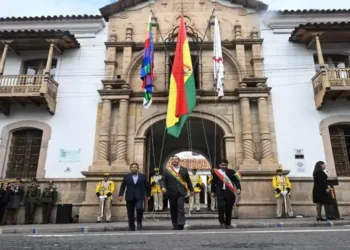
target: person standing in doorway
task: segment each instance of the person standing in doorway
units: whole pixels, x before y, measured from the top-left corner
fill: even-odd
[[[153,197],[154,207],[154,211],[162,211],[163,209],[163,194],[161,190],[160,181],[162,177],[160,174],[159,168],[155,168],[154,171],[155,171],[155,175],[151,177],[151,181],[150,179],[151,185],[151,193]]]
[[[111,217],[112,197],[115,189],[115,185],[113,181],[109,180],[109,173],[105,173],[104,176],[104,180],[98,183],[98,184],[95,191],[96,195],[99,199],[100,209],[99,215],[97,218],[97,223],[103,222],[102,221],[104,214],[106,219],[107,224],[111,222]]]
[[[169,199],[170,205],[170,210],[172,222],[174,230],[183,230],[186,221],[185,216],[185,212],[184,205],[186,196],[190,195],[193,196],[193,187],[189,175],[188,170],[180,165],[180,158],[175,155],[171,157],[171,166],[167,166],[163,173],[163,176],[161,182],[162,192],[167,194]]]
[[[234,186],[237,188],[236,193],[239,194],[241,193],[241,185],[238,177],[236,171],[228,168],[228,162],[225,158],[220,161],[220,169],[214,169],[214,173],[213,178],[211,185],[211,195],[212,199],[217,198],[218,210],[219,217],[220,227],[228,229],[231,228],[232,212],[236,197],[235,198],[235,193]]]
[[[9,202],[7,206],[7,213],[8,223],[14,225],[17,223],[17,219],[18,211],[20,207],[21,201],[25,193],[24,188],[22,184],[22,180],[19,178],[17,178],[16,181],[13,186],[13,191],[12,189],[9,195]]]
[[[293,214],[290,198],[291,186],[289,179],[286,175],[283,175],[283,171],[280,167],[276,170],[276,174],[277,175],[273,176],[272,184],[275,191],[275,195],[277,206],[277,218],[282,218],[283,204],[285,204],[287,212],[289,218],[295,218]]]
[[[55,187],[53,187],[53,181],[49,181],[49,186],[44,189],[40,200],[42,205],[42,224],[47,224],[50,222],[51,212],[57,200],[57,191]]]
[[[24,200],[25,206],[25,224],[33,224],[35,215],[36,208],[39,202],[41,191],[40,187],[37,182],[37,178],[32,178],[31,183],[26,192],[25,197],[25,202]]]
[[[145,175],[139,172],[139,165],[136,163],[132,163],[130,166],[130,173],[124,176],[123,180],[121,184],[119,195],[119,201],[122,201],[123,196],[126,189],[125,199],[126,201],[127,212],[128,216],[129,228],[130,231],[135,231],[135,207],[137,214],[137,229],[142,231],[143,207],[146,196],[149,201],[150,199],[150,191],[149,184]]]
[[[201,188],[203,184],[203,183],[200,176],[198,175],[197,174],[197,170],[195,169],[192,170],[192,174],[190,177],[192,184],[194,188],[194,195],[190,197],[189,201],[190,207],[190,212],[194,211],[193,210],[194,204],[196,204],[196,211],[199,212],[200,212],[200,198]]]

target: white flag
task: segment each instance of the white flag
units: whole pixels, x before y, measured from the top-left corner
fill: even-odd
[[[221,43],[221,39],[219,25],[217,18],[216,16],[215,18],[214,39],[214,47],[213,45],[214,51],[214,55],[213,59],[214,65],[214,73],[213,71],[214,77],[214,86],[215,88],[219,98],[220,98],[225,95],[224,94],[224,67],[222,53]]]

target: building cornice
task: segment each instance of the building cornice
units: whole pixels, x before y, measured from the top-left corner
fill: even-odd
[[[10,30],[14,31],[25,30],[32,30],[36,31],[41,30],[57,30],[68,31],[72,34],[74,34],[76,38],[92,38],[96,37],[96,34],[100,32],[104,28],[106,24],[102,18],[98,19],[88,19],[82,20],[78,19],[74,20],[37,20],[33,21],[29,20],[17,21],[9,21],[1,23],[0,27],[0,31],[6,31]]]
[[[286,13],[272,12],[272,11],[266,13],[263,17],[262,22],[268,27],[276,34],[290,34],[295,28],[302,24],[306,24],[311,22],[316,23],[326,23],[331,22],[329,23],[340,22],[350,22],[350,17],[349,13],[341,12],[336,13],[322,12],[317,14],[310,12],[294,12]]]

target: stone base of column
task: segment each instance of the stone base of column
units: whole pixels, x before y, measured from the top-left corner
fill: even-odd
[[[261,164],[261,169],[264,170],[272,171],[276,171],[277,168],[282,167],[280,164],[276,163],[277,162],[273,159],[262,159]]]
[[[105,160],[100,160],[93,162],[93,165],[89,167],[89,171],[91,172],[92,171],[111,171],[110,167],[109,166],[109,162]]]
[[[111,166],[111,170],[115,172],[130,172],[130,167],[125,160],[117,160],[113,162]]]
[[[240,170],[259,170],[259,164],[256,160],[252,159],[246,159],[244,160],[243,161],[243,165],[242,163],[239,167]]]

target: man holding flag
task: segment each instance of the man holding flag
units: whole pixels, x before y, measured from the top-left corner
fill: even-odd
[[[219,216],[220,227],[228,229],[231,228],[232,211],[236,198],[234,193],[241,194],[240,175],[236,171],[228,168],[228,162],[226,159],[222,159],[219,165],[221,169],[214,169],[214,173],[211,186],[211,197],[214,198],[216,197],[217,199],[218,212]]]

